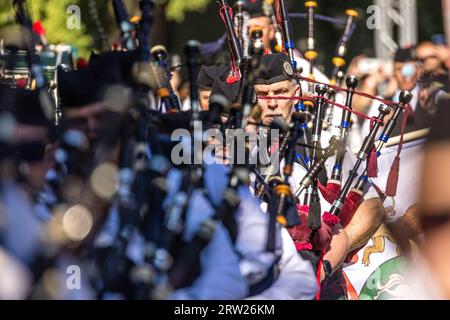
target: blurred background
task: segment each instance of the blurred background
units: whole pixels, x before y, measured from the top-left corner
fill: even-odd
[[[357,28],[349,48],[349,57],[353,58],[356,54],[364,54],[370,57],[376,56],[375,36],[379,41],[388,34],[395,39],[400,37],[400,30],[395,23],[406,24],[412,38],[417,38],[417,43],[428,40],[442,41],[444,38],[443,7],[439,0],[427,1],[403,0],[350,0],[344,1],[320,0],[317,13],[336,18],[344,17],[346,9],[353,8],[359,11],[360,15]],[[118,29],[115,22],[111,2],[106,0],[32,0],[29,4],[34,20],[40,20],[45,28],[49,43],[65,43],[75,47],[78,57],[88,58],[91,50],[101,51],[107,41],[110,46],[118,38]],[[178,53],[183,44],[189,39],[195,39],[204,42],[214,41],[223,35],[225,30],[218,13],[218,5],[215,0],[156,0],[152,40],[153,44],[164,44],[171,53]],[[317,21],[317,44],[320,54],[317,63],[327,69],[331,67],[330,59],[344,27],[323,21]],[[367,28],[366,23],[373,13],[367,13],[369,6],[374,4],[391,7],[398,10],[391,10],[393,23],[391,28],[378,33]],[[71,5],[78,5],[81,10],[81,29],[70,30],[66,27],[67,9]],[[0,0],[0,28],[15,22],[10,0]],[[305,45],[302,40],[306,39],[307,24],[305,19],[293,19],[294,34],[298,41],[298,48],[302,49]],[[289,12],[294,13],[305,12],[304,1],[288,0]],[[139,14],[138,0],[124,0],[130,16]],[[406,13],[402,6],[414,6]],[[383,21],[383,28],[389,26],[388,21]],[[235,1],[227,1],[232,5]]]

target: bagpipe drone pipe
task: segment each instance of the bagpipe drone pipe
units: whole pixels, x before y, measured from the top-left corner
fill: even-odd
[[[363,183],[369,181],[369,177],[376,168],[376,161],[377,153],[391,135],[393,130],[398,124],[399,117],[405,110],[411,99],[411,94],[406,91],[402,93],[398,104],[354,90],[357,79],[353,77],[348,77],[348,89],[331,86],[334,91],[347,93],[347,105],[341,105],[326,98],[323,94],[327,91],[324,87],[318,90],[321,95],[310,97],[258,97],[262,99],[278,99],[305,100],[314,101],[318,108],[325,102],[344,110],[343,117],[341,135],[334,138],[329,148],[336,147],[323,153],[322,158],[317,158],[317,151],[315,165],[311,166],[300,184],[300,189],[295,192],[299,203],[303,204],[298,197],[301,193],[313,184],[314,180],[323,167],[326,158],[332,156],[336,151],[338,155],[334,169],[334,175],[337,179],[340,174],[342,152],[345,151],[345,139],[348,115],[352,113],[370,120],[372,124],[372,129],[366,138],[357,156],[356,163],[343,187],[334,181],[330,180],[327,186],[321,185],[320,190],[324,198],[333,205],[330,211],[322,215],[322,223],[316,226],[316,232],[311,232],[311,228],[307,228],[309,215],[310,206],[300,205],[298,209],[307,219],[301,219],[304,225],[289,229],[299,250],[328,250],[331,238],[330,230],[339,223],[345,227],[350,221],[363,199],[364,191]],[[379,109],[380,113],[378,117],[372,118],[351,109],[351,98],[355,94],[380,101],[382,104]],[[388,193],[391,187],[396,185],[395,181],[398,174],[398,160],[393,166],[388,185]],[[352,187],[358,174],[358,170],[366,160],[368,164],[367,171],[360,178],[353,188]],[[383,120],[392,108],[392,114],[379,138],[379,142],[375,143],[375,139],[380,129],[384,124]],[[320,84],[319,82],[297,75],[302,81],[312,81]],[[316,150],[320,150],[316,144]]]

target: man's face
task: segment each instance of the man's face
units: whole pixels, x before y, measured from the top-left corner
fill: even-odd
[[[427,45],[428,46],[423,46],[418,48],[417,52],[417,56],[420,61],[422,62],[423,66],[425,72],[429,73],[433,73],[437,71],[438,71],[441,66],[441,60],[440,60],[437,52],[435,47],[430,45],[429,46]]]
[[[394,75],[400,89],[400,90],[404,90],[411,91],[416,87],[417,83],[420,78],[422,73],[422,69],[420,65],[416,62],[408,62],[404,63],[396,62],[394,65]]]
[[[264,46],[264,48],[270,49],[271,43],[275,36],[275,33],[273,25],[271,19],[268,17],[257,17],[249,19],[248,23],[248,27],[249,33],[252,29],[257,28],[259,28],[263,30],[263,34],[262,39]]]
[[[27,183],[32,189],[38,191],[43,190],[46,184],[46,178],[48,171],[54,167],[55,163],[54,156],[54,151],[57,145],[51,143],[49,137],[49,131],[46,126],[42,126],[19,123],[16,123],[14,130],[14,138],[11,142],[15,145],[21,145],[34,142],[38,142],[46,146],[41,160],[35,161],[26,161],[27,171],[26,175]]]
[[[181,83],[181,76],[179,71],[177,70],[171,72],[170,83],[170,84],[173,89],[173,90],[177,92],[179,87]]]
[[[14,126],[11,143],[14,144],[18,144],[25,143],[33,141],[47,141],[48,139],[49,131],[47,127],[38,126],[18,123]]]
[[[199,93],[199,99],[200,109],[203,111],[205,111],[209,109],[209,102],[211,91],[212,90],[200,90]]]
[[[43,157],[41,161],[31,162],[27,163],[29,171],[27,175],[27,181],[30,186],[35,190],[43,190],[47,182],[46,176],[50,169],[54,168],[55,165],[54,154],[56,148],[56,144],[46,144],[45,151]]]
[[[286,122],[290,122],[293,111],[294,100],[259,99],[258,100],[258,104],[261,108],[261,120],[263,125],[269,126],[275,117],[281,117]],[[255,85],[255,91],[258,97],[266,96],[271,97],[275,96],[294,97],[299,88],[297,84],[288,80],[279,82],[268,85]]]
[[[82,132],[88,137],[91,142],[95,141],[98,137],[99,132],[102,128],[102,117],[104,116],[106,109],[104,102],[97,102],[78,108],[73,109],[67,108],[64,112],[64,116],[67,123],[67,129],[77,130]]]

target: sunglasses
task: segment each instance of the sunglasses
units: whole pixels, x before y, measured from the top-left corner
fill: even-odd
[[[429,59],[438,59],[439,57],[435,55],[432,55],[425,57],[417,59],[422,63],[423,63]]]

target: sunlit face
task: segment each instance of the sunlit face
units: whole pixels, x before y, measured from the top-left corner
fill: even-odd
[[[394,65],[394,75],[400,89],[400,90],[404,90],[411,91],[416,87],[417,83],[420,78],[422,74],[422,68],[420,64],[416,62],[409,62],[405,63],[397,62]],[[405,67],[410,69],[412,68],[416,70],[409,76],[405,76],[403,72]]]
[[[417,50],[417,58],[422,62],[425,73],[426,72],[432,73],[438,70],[441,66],[441,60],[440,60],[437,52],[435,47],[431,45],[426,45],[419,47]]]
[[[68,108],[64,110],[64,117],[67,122],[67,129],[77,130],[82,132],[92,141],[98,138],[98,134],[102,127],[102,117],[104,116],[106,109],[104,102],[97,102],[78,108],[72,109]]]
[[[248,27],[249,33],[252,29],[257,28],[262,29],[263,33],[262,40],[265,48],[270,49],[271,43],[275,36],[275,33],[273,25],[271,19],[268,17],[257,17],[249,19],[248,23]]]
[[[200,109],[203,111],[209,110],[209,103],[211,92],[211,90],[200,90],[199,93],[199,99]]]
[[[266,96],[271,97],[275,96],[294,97],[299,89],[298,84],[289,80],[279,82],[268,85],[255,85],[255,91],[258,97],[258,104],[261,108],[261,121],[263,125],[269,126],[275,117],[281,117],[286,122],[290,122],[293,111],[294,101],[283,99],[284,100],[270,99],[267,100],[259,98]]]
[[[180,72],[177,70],[171,72],[170,83],[172,89],[176,92],[177,92],[182,80],[181,77]]]

